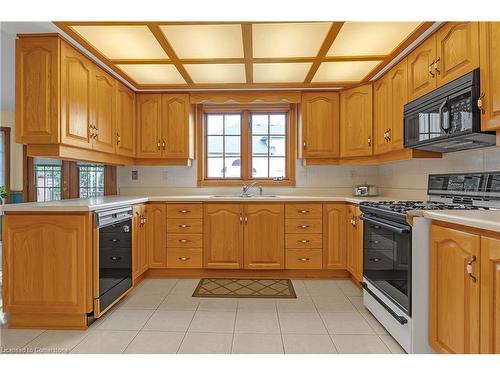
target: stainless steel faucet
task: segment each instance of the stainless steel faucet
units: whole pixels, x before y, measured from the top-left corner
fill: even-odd
[[[250,184],[246,185],[243,185],[242,190],[242,196],[250,196],[250,194],[248,194],[248,192],[252,187],[256,186],[257,182],[258,181],[255,181]],[[260,186],[258,186],[259,191],[259,195],[262,195],[262,187]]]

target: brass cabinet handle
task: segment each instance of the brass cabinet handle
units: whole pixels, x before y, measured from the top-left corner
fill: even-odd
[[[371,146],[372,144],[372,140],[371,136],[369,136],[367,142],[368,142],[368,146]]]
[[[190,257],[179,257],[178,259],[181,261],[186,261],[190,259]]]
[[[351,225],[355,227],[356,225],[356,217],[352,216],[354,217],[351,217],[350,221]]]
[[[303,258],[298,258],[299,261],[305,262],[310,260],[310,258],[305,257]]]
[[[298,210],[298,213],[302,214],[306,214],[310,212],[309,210]]]
[[[306,143],[304,140],[303,145],[303,149],[306,150]]]
[[[192,212],[189,210],[183,209],[178,211],[180,213],[188,213]]]
[[[248,222],[248,218],[246,215],[244,219],[245,223],[246,225]]]
[[[434,72],[438,74],[439,76],[441,72],[440,71],[438,67],[438,62],[440,62],[440,58],[437,58],[436,61],[433,62],[434,68]]]
[[[241,213],[239,219],[240,224],[244,223],[243,222],[243,217]]]
[[[478,280],[477,279],[475,275],[473,273],[473,263],[476,262],[477,259],[476,256],[472,256],[471,260],[467,263],[467,265],[466,269],[468,274],[472,279],[474,283]]]
[[[157,150],[160,150],[161,149],[161,145],[160,140],[158,140],[157,145]]]
[[[192,226],[185,224],[181,224],[179,225],[178,226],[178,227],[183,228],[188,228]]]
[[[162,149],[165,150],[166,148],[166,144],[165,140],[162,140]]]
[[[435,60],[433,60],[429,66],[428,69],[430,75],[434,78],[435,76],[433,69],[434,68]]]
[[[481,114],[485,114],[485,110],[483,106],[483,100],[485,96],[485,93],[483,92],[481,92],[480,96],[477,101],[477,106],[481,113]]]
[[[116,133],[117,139],[116,143],[118,146],[121,142],[121,137],[119,133]]]
[[[304,229],[308,228],[311,226],[309,225],[301,224],[303,225],[298,225],[297,228]]]
[[[298,240],[299,243],[304,243],[302,244],[308,243],[311,241],[309,240]]]
[[[186,243],[191,242],[187,239],[179,239],[178,241],[181,243]]]
[[[392,141],[391,140],[391,134],[392,130],[390,127],[387,131],[388,142]]]

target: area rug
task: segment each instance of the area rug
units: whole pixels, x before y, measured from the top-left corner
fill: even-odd
[[[296,294],[290,279],[230,279],[208,278],[201,279],[192,296],[197,297],[237,298],[296,298]]]

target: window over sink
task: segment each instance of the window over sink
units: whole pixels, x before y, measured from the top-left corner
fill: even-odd
[[[289,105],[276,106],[202,106],[198,117],[200,124],[199,148],[199,185],[235,185],[255,181],[264,185],[293,185],[295,181],[294,155],[295,129],[295,108]]]

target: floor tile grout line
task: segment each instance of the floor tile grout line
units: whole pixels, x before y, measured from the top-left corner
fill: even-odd
[[[275,306],[276,316],[277,314],[278,326],[279,326],[281,342],[282,346],[283,354],[286,354],[284,342],[283,338],[283,334],[282,330],[281,325],[278,308],[278,303],[276,302]]]
[[[322,322],[330,340],[331,341],[336,352],[340,354],[340,352],[332,337],[324,320],[322,315],[321,315],[317,306],[313,298],[313,304]],[[342,290],[341,291],[343,294]]]
[[[189,329],[195,317],[199,307],[200,303],[198,301],[198,303],[191,319],[190,322],[187,327],[183,337],[176,352],[176,354],[179,354],[179,352],[186,337],[189,331]]]
[[[235,329],[238,315],[239,307],[239,302],[237,299],[236,304],[236,309],[234,321],[233,328],[231,344],[230,350],[230,354],[233,354],[233,350],[235,334]]]

